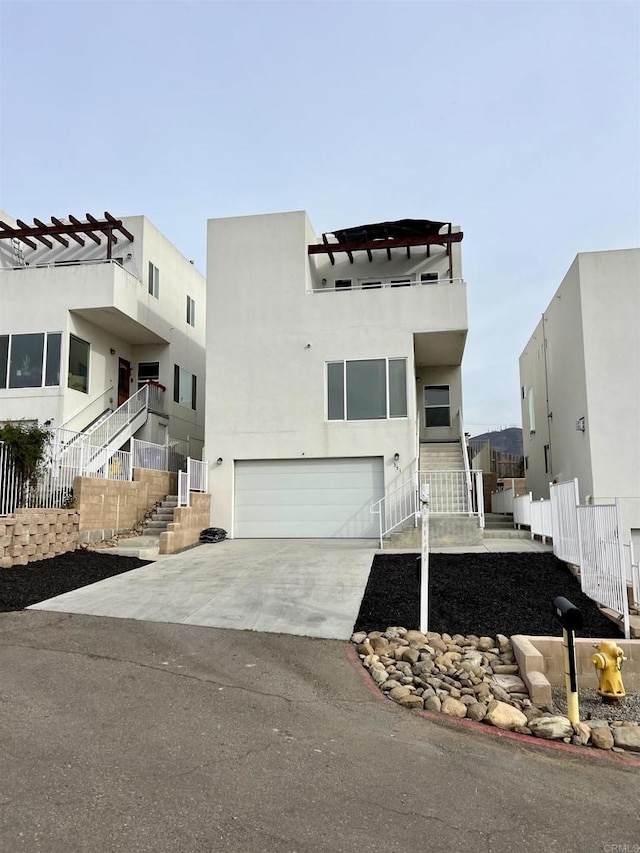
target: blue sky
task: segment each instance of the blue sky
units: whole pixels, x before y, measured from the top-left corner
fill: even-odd
[[[520,423],[518,356],[577,252],[637,246],[640,242],[640,4],[621,0],[569,2],[285,2],[2,2],[0,8],[0,207],[23,220],[109,211],[119,215],[144,213],[204,272],[206,218],[306,208],[317,233],[374,221],[410,217],[452,220],[464,229],[463,267],[468,286],[470,332],[465,357],[465,418],[470,432]]]

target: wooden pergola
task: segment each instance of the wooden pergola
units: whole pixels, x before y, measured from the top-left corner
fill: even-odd
[[[353,252],[366,251],[370,263],[373,259],[372,252],[378,250],[386,250],[387,259],[391,261],[391,249],[406,248],[407,258],[411,257],[412,247],[426,246],[426,257],[430,257],[431,245],[440,245],[445,247],[447,256],[451,257],[451,245],[463,240],[463,232],[452,232],[452,223],[406,219],[393,222],[386,222],[339,230],[322,234],[322,243],[308,245],[308,255],[325,254],[329,256],[332,265],[335,265],[335,253],[345,253],[353,264]],[[329,241],[329,235],[334,239]]]
[[[68,223],[52,216],[50,225],[34,217],[34,225],[30,226],[20,219],[16,220],[18,227],[14,227],[0,220],[0,240],[17,239],[33,250],[40,248],[38,242],[52,250],[54,246],[52,240],[68,248],[70,239],[81,246],[85,246],[85,236],[100,246],[104,234],[107,239],[107,259],[112,259],[112,246],[118,243],[117,232],[131,243],[135,237],[124,227],[123,222],[105,211],[102,221],[87,213],[85,222],[69,214]]]

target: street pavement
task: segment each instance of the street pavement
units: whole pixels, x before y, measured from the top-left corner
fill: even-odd
[[[9,853],[139,853],[218,853],[353,853],[560,851],[581,853],[637,850],[640,843],[638,769],[613,758],[558,751],[492,737],[483,730],[447,725],[399,707],[368,687],[345,642],[186,625],[24,610],[0,615],[0,755],[0,849]]]

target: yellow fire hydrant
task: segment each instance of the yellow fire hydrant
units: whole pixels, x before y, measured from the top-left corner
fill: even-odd
[[[609,701],[621,698],[626,695],[621,676],[621,663],[627,659],[622,649],[613,641],[605,640],[593,646],[599,652],[593,655],[591,660],[597,671],[599,681],[598,692],[605,701]]]

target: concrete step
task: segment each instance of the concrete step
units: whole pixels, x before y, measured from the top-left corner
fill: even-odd
[[[141,536],[125,539],[121,539],[118,545],[110,548],[100,549],[97,553],[110,555],[131,556],[137,557],[140,559],[156,559],[159,555],[159,542],[157,537]]]
[[[530,539],[531,537],[530,532],[528,531],[513,529],[499,529],[484,527],[484,539]]]
[[[165,530],[170,520],[157,520],[153,518],[144,522],[144,529],[158,529]]]

